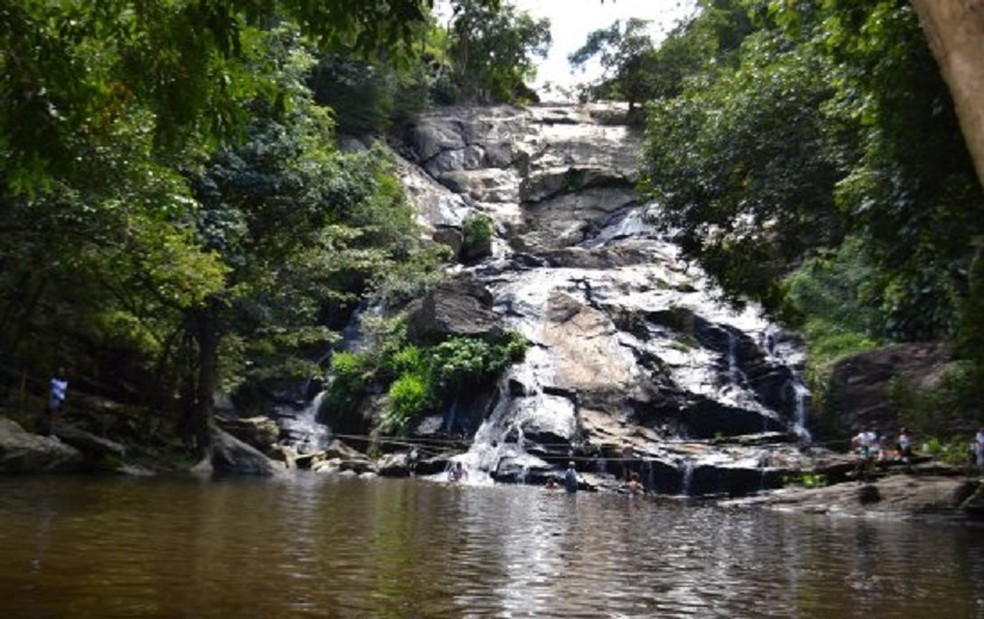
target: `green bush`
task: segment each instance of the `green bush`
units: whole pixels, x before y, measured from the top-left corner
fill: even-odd
[[[367,365],[367,356],[351,352],[339,351],[332,356],[331,377],[322,404],[322,408],[332,411],[333,415],[344,416],[355,411],[365,395],[367,385],[372,377],[371,372]]]
[[[510,333],[497,338],[453,337],[429,347],[403,343],[399,334],[389,333],[387,337],[376,342],[377,350],[359,353],[339,352],[333,356],[331,377],[322,406],[340,417],[354,412],[373,383],[387,390],[388,403],[380,421],[380,429],[385,433],[402,434],[417,420],[429,413],[438,411],[454,399],[461,389],[473,390],[477,386],[487,385],[510,365],[522,360],[529,343],[521,334]]]
[[[383,418],[383,428],[390,432],[401,434],[407,430],[411,422],[418,419],[425,414],[430,407],[429,402],[429,395],[431,390],[425,377],[413,373],[402,375],[391,384],[388,391],[388,406]]]
[[[494,230],[491,218],[482,212],[471,215],[465,219],[462,225],[463,241],[461,252],[462,259],[466,261],[490,255],[492,239]]]

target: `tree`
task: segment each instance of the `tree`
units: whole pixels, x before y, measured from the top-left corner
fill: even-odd
[[[607,28],[591,32],[583,46],[568,56],[568,61],[575,67],[583,68],[589,60],[596,57],[603,70],[603,75],[595,85],[586,87],[584,97],[591,99],[610,99],[627,101],[631,111],[637,104],[658,95],[650,82],[657,72],[655,68],[655,48],[648,31],[650,22],[632,17],[624,25],[618,20]]]
[[[535,20],[526,12],[518,13],[513,6],[506,4],[497,10],[486,3],[474,0],[463,0],[455,11],[450,29],[451,47],[450,53],[461,99],[466,102],[490,103],[495,102],[522,102],[534,99],[535,95],[525,84],[536,75],[533,56],[545,57],[551,42],[549,19]]]
[[[956,312],[968,290],[967,275],[974,248],[970,241],[980,234],[982,199],[943,85],[922,38],[912,9],[901,0],[862,4],[833,0],[821,4],[730,0],[757,29],[721,59],[705,62],[703,71],[687,80],[679,96],[653,103],[645,166],[646,186],[664,205],[661,222],[679,237],[686,255],[700,260],[734,298],[749,295],[774,310],[783,306],[783,291],[777,280],[815,253],[836,248],[847,233],[860,239],[864,263],[873,268],[868,296],[880,309],[875,336],[906,340],[949,336],[957,326]],[[703,13],[686,26],[685,37],[708,32]],[[716,0],[717,8],[723,10],[727,0]]]
[[[780,280],[814,247],[836,244],[842,233],[833,199],[833,189],[846,172],[839,157],[844,145],[823,105],[830,97],[830,67],[821,59],[801,53],[785,53],[774,32],[764,31],[746,40],[738,68],[705,81],[697,80],[678,97],[654,101],[649,108],[648,136],[643,165],[643,191],[660,203],[656,223],[673,236],[687,257],[697,261],[721,284],[732,302],[749,295],[774,311],[783,306]]]
[[[246,103],[258,95],[277,96],[270,76],[261,70],[262,29],[282,21],[294,21],[319,48],[327,50],[355,50],[365,55],[396,55],[407,50],[417,27],[428,22],[432,0],[395,0],[388,2],[364,2],[284,0],[273,4],[260,0],[173,1],[95,0],[49,3],[13,0],[0,5],[0,69],[5,77],[0,83],[0,143],[4,189],[14,193],[51,185],[54,179],[78,178],[76,166],[93,148],[99,148],[116,123],[126,120],[137,110],[145,112],[145,127],[162,157],[184,149],[214,148],[220,141],[238,136],[248,119],[243,112]],[[468,5],[492,11],[498,6],[498,0],[468,0]]]
[[[982,59],[980,42],[984,37],[984,13],[980,12],[981,2],[959,2],[955,0],[910,0],[918,15],[930,47],[939,65],[943,77],[949,88],[968,148],[974,160],[979,181],[984,184],[984,111],[978,103],[984,98],[984,63]]]
[[[16,0],[0,4],[0,172],[0,214],[6,223],[0,230],[0,347],[41,372],[70,356],[93,377],[105,370],[114,390],[144,372],[142,383],[169,395],[178,387],[195,407],[194,424],[201,439],[210,417],[211,389],[221,377],[242,376],[241,368],[228,372],[225,364],[240,357],[221,347],[241,348],[264,368],[289,358],[284,351],[324,338],[325,300],[363,292],[389,261],[414,257],[408,214],[391,173],[376,152],[350,157],[335,152],[328,115],[314,107],[297,81],[297,56],[276,52],[296,47],[300,38],[273,31],[296,21],[305,38],[325,50],[350,48],[367,55],[395,58],[409,51],[415,29],[428,19],[429,0],[398,0],[386,3],[157,0],[119,0],[42,3]],[[217,193],[207,191],[193,179],[210,178]],[[280,330],[265,320],[275,315],[286,327]]]

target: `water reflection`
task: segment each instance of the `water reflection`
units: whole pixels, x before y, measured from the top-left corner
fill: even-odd
[[[553,493],[531,487],[474,486],[391,480],[365,481],[302,475],[281,480],[231,480],[211,483],[185,479],[2,478],[0,488],[0,616],[9,617],[687,617],[984,617],[984,546],[978,530],[952,526],[744,512],[607,495]]]

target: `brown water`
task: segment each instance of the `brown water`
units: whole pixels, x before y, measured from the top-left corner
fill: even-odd
[[[629,500],[625,496],[557,493],[531,487],[475,487],[406,480],[355,480],[302,475],[282,480],[237,480],[206,482],[183,479],[0,478],[0,618],[149,617],[673,617],[958,618],[984,617],[984,530],[976,528],[726,510],[671,501]]]

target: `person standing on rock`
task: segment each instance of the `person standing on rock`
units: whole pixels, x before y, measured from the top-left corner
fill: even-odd
[[[49,395],[46,410],[45,420],[46,424],[45,430],[48,435],[54,431],[64,409],[68,382],[64,368],[59,368],[49,382]]]
[[[896,447],[898,458],[907,463],[912,456],[912,437],[907,428],[905,427],[901,427],[897,436]]]
[[[852,445],[860,457],[857,470],[857,475],[858,483],[867,480],[869,470],[877,454],[878,448],[878,436],[871,426],[865,426],[862,431],[851,439]]]

